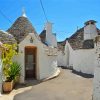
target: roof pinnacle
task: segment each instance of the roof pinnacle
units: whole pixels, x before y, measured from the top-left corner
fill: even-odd
[[[24,7],[22,10],[22,17],[27,17],[26,14]]]

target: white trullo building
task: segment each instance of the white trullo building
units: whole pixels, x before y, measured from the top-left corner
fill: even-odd
[[[7,31],[8,32],[14,36],[17,41],[18,45],[18,49],[19,55],[15,57],[15,59],[14,60],[21,64],[22,69],[21,71],[20,82],[22,83],[26,81],[24,80],[31,79],[38,79],[36,80],[47,79],[53,77],[58,74],[60,72],[58,67],[57,66],[57,43],[55,35],[52,34],[52,24],[49,22],[47,22],[45,28],[42,33],[41,33],[39,37],[38,35],[31,23],[26,16],[24,12],[23,15],[17,19],[14,23]],[[44,34],[46,35],[43,35]]]
[[[96,27],[95,23],[97,22],[93,20],[88,20],[90,21],[85,22],[84,27],[80,29],[77,30],[71,37],[66,39],[66,40],[62,42],[58,42],[59,53],[58,58],[58,65],[60,66],[64,66],[68,68],[73,68],[75,71],[87,74],[91,74],[93,75],[94,73],[94,69],[95,65],[94,64],[95,56],[94,41],[95,37],[99,34],[100,34],[100,30]],[[61,61],[62,58],[62,63]]]

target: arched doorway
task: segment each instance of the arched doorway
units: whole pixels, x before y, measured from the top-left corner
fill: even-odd
[[[37,73],[36,68],[36,60],[37,48],[34,46],[26,46],[25,49],[25,79],[36,79],[36,71]]]

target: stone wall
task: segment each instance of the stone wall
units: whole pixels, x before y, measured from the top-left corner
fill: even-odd
[[[97,36],[95,39],[95,68],[94,75],[93,88],[93,100],[100,100],[100,36]]]

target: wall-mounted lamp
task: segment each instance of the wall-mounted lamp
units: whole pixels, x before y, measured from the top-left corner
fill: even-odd
[[[34,40],[31,35],[30,39],[30,43],[33,43],[33,39]]]

